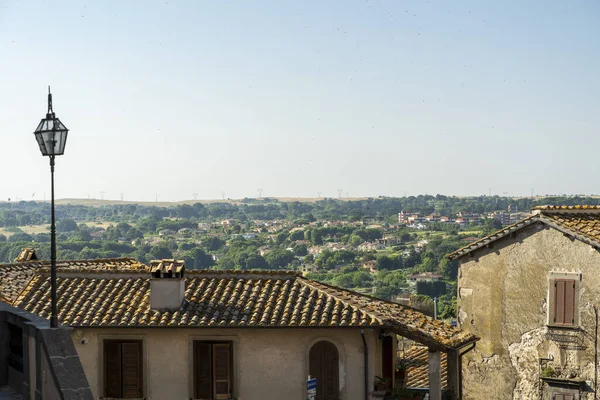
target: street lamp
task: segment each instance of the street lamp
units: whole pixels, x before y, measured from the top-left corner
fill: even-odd
[[[50,157],[51,180],[51,315],[50,324],[51,328],[58,328],[57,299],[56,264],[56,236],[55,217],[54,194],[54,176],[55,156],[63,155],[67,138],[68,130],[60,120],[56,117],[52,107],[52,96],[50,90],[48,86],[48,110],[45,118],[41,120],[34,133],[42,154]]]

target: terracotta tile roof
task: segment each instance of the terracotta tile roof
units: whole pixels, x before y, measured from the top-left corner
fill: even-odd
[[[571,206],[563,205],[539,205],[541,206],[536,206],[531,209],[534,210],[544,210],[548,211],[555,210],[600,210],[600,205],[569,205]]]
[[[538,206],[534,208],[535,214],[459,249],[447,256],[451,259],[456,259],[466,255],[497,240],[522,229],[534,223],[542,223],[558,230],[574,238],[600,249],[600,206],[576,205],[578,206]]]
[[[12,303],[16,298],[25,288],[27,284],[32,278],[37,270],[50,266],[50,261],[26,261],[9,264],[0,264],[0,299]],[[131,258],[117,258],[113,259],[84,260],[62,261],[57,261],[57,267],[62,268],[72,268],[83,269],[91,271],[99,271],[131,269],[148,269],[145,265]]]
[[[410,389],[429,389],[429,368],[428,363],[429,351],[427,347],[421,346],[414,346],[407,350],[401,358],[402,361],[407,367],[404,386]],[[447,354],[443,352],[441,354],[441,361],[442,389],[447,389]]]
[[[86,270],[60,269],[58,275],[59,320],[64,325],[79,326],[220,327],[254,327],[258,328],[307,327],[385,327],[406,337],[436,348],[455,348],[478,339],[474,335],[459,330],[439,321],[435,321],[414,309],[302,278],[294,273],[271,271],[189,271],[186,276],[185,300],[179,310],[171,311],[150,309],[150,273],[142,271],[116,271],[97,273]],[[50,281],[48,272],[44,270],[35,275],[21,294],[13,304],[48,319],[50,311]]]

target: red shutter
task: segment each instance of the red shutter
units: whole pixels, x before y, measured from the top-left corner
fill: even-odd
[[[138,398],[143,397],[142,382],[142,344],[140,340],[135,342],[126,342],[122,343],[122,398]]]
[[[564,280],[565,292],[565,304],[564,308],[565,312],[564,317],[564,325],[573,326],[575,321],[574,317],[575,315],[575,280]]]
[[[121,397],[121,342],[110,340],[106,340],[104,343],[104,364],[105,396],[119,398]]]
[[[212,392],[212,365],[211,344],[197,341],[194,341],[194,366],[195,388],[195,392],[194,397],[197,399],[204,399],[211,400],[213,399]]]
[[[215,343],[213,346],[214,389],[215,399],[227,399],[231,398],[231,343]]]

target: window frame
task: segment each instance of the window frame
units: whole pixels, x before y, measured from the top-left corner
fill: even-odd
[[[230,400],[235,398],[235,387],[236,389],[235,379],[238,375],[235,367],[236,341],[231,338],[220,338],[216,339],[200,337],[193,337],[190,341],[191,352],[192,356],[190,359],[191,363],[190,370],[191,377],[190,381],[191,399],[196,400]],[[196,343],[200,343],[210,345],[211,360],[210,361],[211,370],[210,374],[211,384],[211,398],[206,399],[200,397],[196,397],[197,389],[196,356]],[[215,369],[214,346],[217,345],[223,345],[225,344],[229,346],[229,397],[226,399],[222,397],[218,397],[215,393],[216,388]]]
[[[549,327],[563,329],[580,329],[580,301],[582,281],[582,274],[578,272],[550,272],[548,279],[547,306],[547,318],[546,325]],[[573,280],[573,316],[572,323],[556,322],[557,302],[557,298],[556,285],[560,282],[569,282]],[[565,309],[567,299],[563,305],[563,310]]]
[[[102,389],[103,397],[122,399],[129,399],[127,398],[136,399],[145,398],[146,394],[146,359],[145,342],[144,338],[136,337],[121,337],[109,336],[100,338],[102,360],[101,361],[100,369],[102,372]],[[107,359],[106,355],[108,342],[117,343],[121,345],[125,344],[138,343],[140,352],[139,356],[139,366],[141,373],[139,385],[139,391],[141,392],[141,396],[135,397],[123,397],[123,370],[120,371],[121,389],[121,397],[109,397],[107,394],[107,382],[108,376],[106,372],[107,368]],[[119,355],[122,363],[123,361],[122,347]]]

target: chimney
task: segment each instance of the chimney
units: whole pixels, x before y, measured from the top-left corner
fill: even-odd
[[[185,272],[184,260],[165,259],[161,260],[154,260],[150,262],[151,271],[150,290],[150,303],[151,309],[172,311],[179,310],[184,301],[185,285],[184,270]]]

